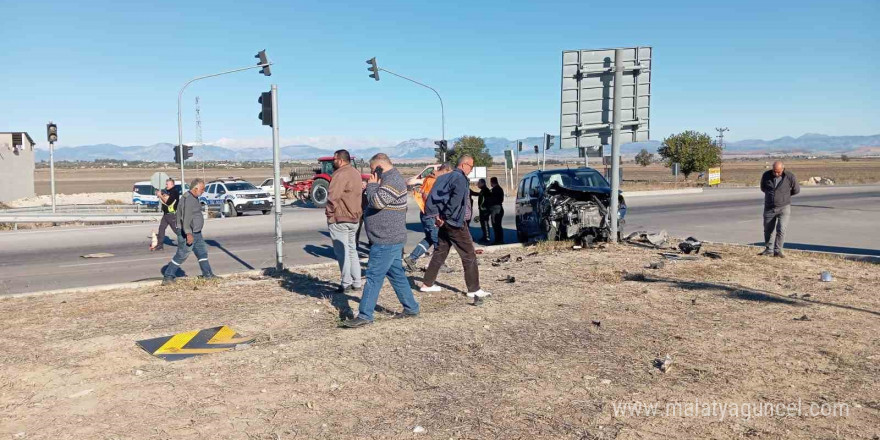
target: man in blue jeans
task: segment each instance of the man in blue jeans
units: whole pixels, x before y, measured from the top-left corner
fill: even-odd
[[[196,255],[202,274],[202,278],[210,279],[215,277],[208,261],[207,246],[202,235],[202,230],[204,222],[199,196],[204,192],[205,184],[203,179],[198,178],[193,180],[190,186],[190,190],[180,197],[177,209],[177,227],[178,242],[177,252],[165,269],[164,273],[163,286],[174,282],[178,269],[187,259],[191,251]]]
[[[406,222],[407,196],[406,182],[400,172],[394,168],[388,156],[382,153],[378,153],[370,159],[371,176],[365,190],[368,203],[363,217],[367,235],[372,243],[369,253],[369,259],[366,271],[366,279],[357,317],[345,321],[342,325],[347,328],[358,328],[372,323],[374,311],[385,277],[387,277],[403,307],[403,312],[396,314],[394,318],[405,318],[419,316],[419,305],[413,295],[409,281],[405,273],[402,262],[403,249],[407,236]]]

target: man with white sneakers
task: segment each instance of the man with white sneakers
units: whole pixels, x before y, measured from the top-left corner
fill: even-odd
[[[439,230],[437,247],[427,268],[420,292],[437,292],[442,289],[435,283],[439,270],[444,263],[452,246],[454,246],[462,261],[469,298],[473,298],[473,305],[480,305],[490,293],[480,289],[479,272],[474,244],[469,229],[469,222],[473,215],[470,202],[470,188],[468,176],[474,166],[474,159],[469,155],[464,155],[459,158],[456,170],[437,181],[426,204],[426,216],[434,217]]]

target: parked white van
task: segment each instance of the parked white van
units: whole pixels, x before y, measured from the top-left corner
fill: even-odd
[[[153,188],[150,181],[141,181],[134,184],[132,192],[132,203],[136,205],[153,206],[159,206],[159,201],[156,195],[156,189]],[[181,186],[180,182],[175,180],[175,188],[181,193]],[[186,191],[190,188],[186,185]]]

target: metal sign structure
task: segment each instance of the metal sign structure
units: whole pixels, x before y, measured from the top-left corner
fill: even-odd
[[[611,194],[616,195],[610,198],[610,240],[617,243],[619,232],[619,201],[617,196],[620,186],[620,145],[625,142],[649,140],[650,107],[650,84],[652,53],[652,47],[632,47],[611,49],[563,51],[560,126],[560,148],[586,148],[588,155],[601,156],[601,146],[611,144]]]
[[[602,157],[602,145],[612,145],[615,51],[621,51],[623,68],[621,85],[621,121],[620,134],[622,143],[644,141],[649,140],[650,126],[650,88],[652,53],[652,47],[633,47],[618,49],[562,51],[562,82],[561,89],[560,148],[585,148],[589,157]]]

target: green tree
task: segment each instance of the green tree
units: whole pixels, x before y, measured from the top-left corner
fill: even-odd
[[[841,155],[841,160],[844,162],[848,162],[850,161],[850,157],[848,155],[844,154]]]
[[[648,166],[653,162],[654,158],[654,154],[649,153],[647,149],[642,149],[635,157],[635,162],[640,165],[644,167]]]
[[[722,148],[712,141],[708,134],[691,131],[686,131],[681,133],[672,135],[663,140],[662,146],[658,149],[658,153],[663,160],[666,166],[671,168],[673,163],[679,163],[681,172],[687,178],[691,173],[704,171],[721,163],[722,153]]]
[[[465,154],[471,155],[474,159],[474,166],[484,166],[488,167],[492,165],[492,157],[489,152],[484,140],[480,137],[476,136],[463,136],[456,141],[453,146],[447,154],[447,162],[454,167],[461,156]]]

